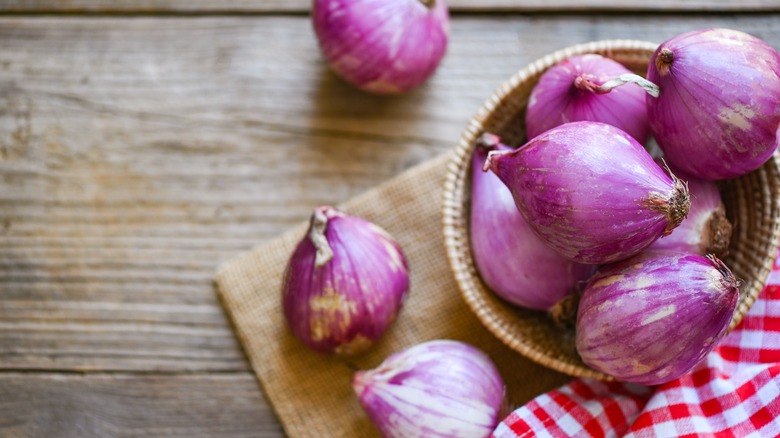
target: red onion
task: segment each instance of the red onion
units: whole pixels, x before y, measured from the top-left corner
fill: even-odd
[[[367,348],[379,339],[397,315],[409,287],[407,262],[399,246],[384,230],[365,220],[344,214],[334,208],[325,206],[314,210],[307,236],[300,241],[293,253],[286,270],[283,288],[283,310],[288,324],[294,335],[309,347],[321,353],[345,355],[354,354]]]
[[[725,334],[737,305],[739,294],[737,280],[725,264],[715,257],[686,253],[659,251],[646,251],[636,257],[603,267],[588,282],[580,300],[576,326],[576,347],[584,362],[592,368],[624,381],[648,385],[656,385],[670,381],[688,372],[711,351]]]
[[[613,88],[627,81],[638,83],[656,93],[658,91],[655,85],[634,74],[620,63],[597,54],[587,54],[569,58],[550,68],[541,76],[530,95],[525,119],[527,136],[530,139],[549,129],[567,122],[580,121],[594,121],[607,123],[622,129],[642,144],[647,138],[649,130],[645,100],[645,92],[640,88],[632,86]]]
[[[500,420],[499,412],[503,406],[505,393],[504,382],[492,361],[481,351],[465,343],[447,340],[437,340],[419,344],[391,355],[378,368],[368,371],[358,371],[353,377],[353,386],[365,411],[385,438],[446,437],[480,438],[489,436]]]
[[[623,259],[638,253],[663,235],[667,235],[686,217],[690,204],[687,187],[680,181],[667,175],[637,141],[620,129],[600,122],[571,122],[549,130],[512,152],[491,152],[484,166],[490,167],[509,188],[522,215],[542,240],[558,252],[573,261],[588,264],[601,264]]]
[[[330,66],[339,76],[360,89],[377,94],[394,94],[408,91],[422,84],[436,69],[446,50],[449,31],[449,18],[447,6],[443,0],[314,0],[312,13],[314,29],[322,51]]]
[[[738,177],[758,168],[770,158],[778,145],[780,119],[780,54],[762,40],[739,31],[726,29],[702,29],[679,35],[661,44],[652,57],[646,74],[649,80],[659,85],[661,92],[658,98],[647,97],[651,131],[670,163],[691,175],[710,180]]]
[[[497,136],[486,134],[479,139],[472,161],[472,181],[470,233],[473,256],[480,275],[490,289],[499,296],[513,304],[533,309],[547,310],[571,292],[578,283],[587,279],[593,270],[592,266],[575,263],[561,256],[539,239],[518,211],[511,193],[495,174],[482,171],[481,166],[485,162],[489,150],[512,150],[508,146],[500,144]]]
[[[732,226],[725,214],[725,206],[722,201],[717,185],[713,182],[699,179],[688,175],[675,169],[673,173],[687,184],[691,199],[691,206],[687,217],[670,235],[657,240],[648,249],[673,250],[696,253],[701,255],[712,254],[722,258],[727,254],[731,236]]]

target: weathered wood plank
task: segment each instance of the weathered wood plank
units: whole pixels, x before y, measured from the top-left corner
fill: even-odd
[[[728,26],[751,32],[780,48],[779,15],[656,16],[651,15],[458,17],[453,21],[452,44],[441,68],[425,87],[404,97],[380,98],[356,92],[329,73],[321,60],[307,17],[178,17],[164,18],[0,17],[0,187],[0,369],[89,370],[240,371],[248,369],[212,286],[214,268],[235,254],[276,235],[306,217],[314,205],[338,203],[453,145],[468,119],[494,89],[514,71],[543,54],[574,43],[607,38],[631,38],[660,41],[679,32],[706,26]]]
[[[74,375],[0,373],[0,436],[38,438],[61,437],[65,438],[178,436],[183,437],[280,437],[284,435],[270,407],[262,395],[253,376],[248,373],[213,375]]]
[[[0,11],[20,13],[62,12],[77,13],[181,13],[185,14],[200,13],[308,13],[311,6],[311,0],[227,0],[223,1],[207,0],[0,0]],[[533,12],[612,11],[695,11],[704,12],[727,11],[739,12],[760,11],[779,11],[780,5],[776,0],[688,0],[684,1],[670,0],[657,0],[653,1],[633,0],[612,1],[605,0],[446,0],[452,12],[513,12],[518,13]]]

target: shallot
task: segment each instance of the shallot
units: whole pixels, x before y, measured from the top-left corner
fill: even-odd
[[[499,372],[489,357],[476,348],[463,342],[448,340],[435,340],[416,345],[391,355],[376,369],[356,372],[353,379],[353,387],[364,409],[385,438],[409,438],[444,437],[481,438],[488,437],[501,419],[500,414],[505,398],[505,385]]]
[[[448,8],[443,0],[314,0],[312,14],[314,28],[321,50],[333,71],[348,82],[362,90],[378,94],[394,94],[406,92],[420,85],[434,73],[446,51],[449,33],[449,21]]]
[[[780,123],[780,53],[760,39],[739,31],[727,29],[701,29],[673,37],[660,45],[652,57],[648,67],[647,79],[658,85],[662,91],[657,98],[648,96],[647,101],[651,131],[669,162],[681,170],[699,178],[712,180],[738,177],[758,168],[769,159],[777,148]]]
[[[648,249],[675,250],[696,253],[702,255],[713,254],[720,258],[727,254],[732,231],[732,226],[726,215],[726,210],[717,186],[714,182],[700,179],[686,174],[678,170],[674,170],[674,174],[687,184],[691,199],[691,205],[688,215],[675,230],[672,234],[655,241]]]
[[[512,192],[516,205],[524,218],[545,243],[570,260],[587,264],[609,263],[637,254],[662,236],[670,234],[687,215],[690,204],[687,186],[675,177],[667,175],[635,139],[618,128],[603,123],[583,121],[564,124],[543,133],[515,151],[491,151],[484,168],[490,168]]]
[[[525,117],[527,137],[530,139],[549,129],[567,122],[582,121],[594,121],[607,123],[622,129],[642,144],[648,138],[649,130],[645,93],[642,88],[634,86],[617,86],[629,81],[638,84],[650,92],[657,93],[657,86],[634,74],[623,65],[613,60],[597,54],[587,54],[569,58],[548,69],[540,78],[530,95]]]
[[[365,350],[380,338],[395,318],[409,289],[409,279],[407,263],[400,247],[388,233],[376,225],[363,219],[348,215],[332,207],[317,207],[312,214],[308,233],[298,244],[290,258],[284,277],[282,300],[284,315],[293,334],[308,347],[323,354],[349,355]]]
[[[498,137],[485,133],[478,141],[472,160],[472,178],[470,236],[473,256],[480,275],[490,289],[497,295],[513,304],[533,309],[547,310],[571,292],[579,282],[585,280],[594,271],[591,266],[575,263],[565,258],[550,248],[535,235],[532,229],[517,210],[511,193],[495,174],[482,171],[481,166],[485,161],[490,150],[512,150],[507,146],[499,143]]]
[[[714,348],[727,331],[738,301],[738,282],[726,265],[714,256],[703,256],[689,253],[648,250],[632,258],[602,267],[587,283],[580,299],[576,325],[576,348],[583,361],[592,368],[624,381],[648,385],[656,385],[670,381],[688,372]]]

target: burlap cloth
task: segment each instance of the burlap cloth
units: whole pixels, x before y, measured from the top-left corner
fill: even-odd
[[[383,227],[396,238],[407,256],[411,272],[411,290],[397,319],[380,342],[360,356],[347,359],[321,356],[307,349],[293,337],[287,328],[281,310],[281,280],[288,259],[294,247],[304,234],[307,226],[306,220],[279,238],[228,261],[218,271],[216,279],[218,290],[253,369],[287,434],[292,437],[373,437],[379,435],[362,410],[351,386],[351,378],[355,369],[374,368],[391,353],[414,344],[435,339],[452,339],[467,342],[481,349],[494,360],[505,380],[511,404],[520,405],[537,395],[568,381],[568,377],[538,365],[506,347],[483,327],[461,298],[446,258],[442,234],[441,208],[444,176],[448,165],[448,156],[440,156],[415,167],[387,182],[339,206],[346,212],[368,219]]]

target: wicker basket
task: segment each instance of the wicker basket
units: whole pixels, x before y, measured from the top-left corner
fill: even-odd
[[[587,53],[598,53],[616,60],[643,76],[656,45],[648,42],[625,40],[607,40],[573,46],[545,56],[516,73],[491,96],[468,125],[453,153],[444,188],[443,224],[446,248],[451,267],[465,300],[485,326],[508,346],[538,363],[569,375],[610,380],[611,377],[590,368],[582,362],[575,349],[574,331],[557,328],[544,313],[515,307],[497,297],[481,281],[471,255],[469,236],[470,165],[475,139],[485,132],[497,133],[507,145],[519,146],[525,141],[524,126],[525,109],[531,89],[546,69],[571,56]],[[741,282],[740,301],[729,330],[736,326],[762,290],[773,263],[780,234],[780,158],[777,154],[761,168],[741,178],[721,182],[719,186],[729,219],[735,225],[728,257],[724,260]]]

